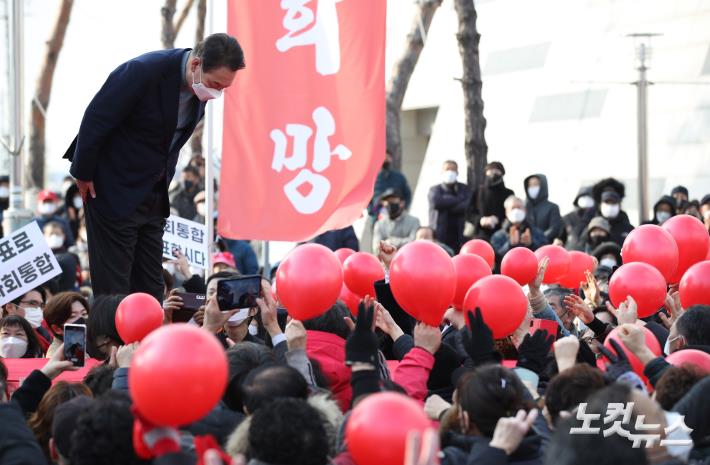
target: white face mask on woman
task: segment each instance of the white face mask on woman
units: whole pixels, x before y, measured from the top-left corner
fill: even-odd
[[[0,338],[0,356],[7,358],[22,358],[25,354],[27,350],[28,343],[24,340],[13,336],[6,337]]]

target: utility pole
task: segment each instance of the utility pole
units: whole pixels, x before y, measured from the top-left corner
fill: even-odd
[[[22,156],[24,145],[24,138],[23,124],[24,120],[23,109],[24,96],[23,87],[23,26],[24,20],[23,7],[23,0],[12,0],[12,4],[9,25],[10,31],[9,66],[9,94],[11,106],[11,116],[10,120],[11,136],[9,140],[0,140],[10,156],[10,202],[9,209],[4,212],[3,228],[5,236],[29,223],[32,218],[32,212],[25,209],[22,188]]]
[[[647,80],[648,61],[650,58],[650,38],[661,34],[649,33],[636,33],[627,35],[637,41],[636,47],[638,80],[633,83],[637,88],[637,122],[638,172],[639,225],[648,220],[649,207],[648,198],[648,137],[647,124],[648,116],[647,112],[648,106],[648,87],[651,83]]]

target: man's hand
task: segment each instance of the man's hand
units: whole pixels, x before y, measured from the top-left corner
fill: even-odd
[[[430,419],[438,421],[443,413],[453,406],[437,394],[433,394],[427,398],[424,406],[424,410],[427,415]]]
[[[538,416],[538,409],[533,409],[526,413],[524,410],[519,410],[515,417],[503,417],[499,419],[494,430],[493,437],[490,442],[490,446],[503,450],[507,455],[511,455],[516,450]]]
[[[616,317],[619,325],[628,324],[633,324],[637,321],[638,317],[637,305],[633,297],[627,295],[627,300],[621,303],[618,309],[614,308],[610,302],[606,302],[607,310]]]
[[[421,435],[419,431],[412,430],[408,433],[405,452],[404,465],[439,465],[440,462],[438,457],[440,448],[439,443],[439,435],[437,430],[433,428],[427,428]]]
[[[618,334],[624,345],[642,362],[644,366],[656,357],[646,344],[646,338],[643,328],[633,324],[624,324],[619,326]]]
[[[40,371],[51,380],[53,380],[65,371],[76,371],[80,368],[73,366],[72,362],[64,360],[64,345],[62,343]]]
[[[537,273],[534,279],[528,284],[530,296],[536,296],[541,294],[540,288],[542,284],[546,270],[549,264],[549,257],[543,257],[538,264],[538,268]]]
[[[87,200],[89,194],[92,198],[96,198],[96,195],[94,187],[93,181],[85,181],[77,179],[76,182],[80,194],[85,204]]]
[[[218,333],[222,327],[226,324],[227,320],[241,309],[234,309],[227,311],[221,311],[217,302],[216,295],[207,300],[204,312],[203,328],[214,334]]]
[[[658,315],[661,319],[665,327],[670,330],[670,328],[685,311],[680,302],[680,294],[676,289],[675,291],[671,291],[666,295],[665,304],[666,310],[670,313],[670,317],[666,316],[663,312],[659,312]]]
[[[580,343],[576,336],[568,336],[559,339],[553,343],[554,353],[558,368],[558,372],[561,372],[575,365],[577,354],[579,350]]]
[[[524,245],[529,247],[532,243],[532,237],[531,232],[529,228],[526,228],[520,239],[520,242]]]
[[[419,321],[414,328],[414,343],[415,347],[419,347],[427,351],[433,355],[437,352],[441,345],[442,335],[438,327],[433,327]]]
[[[262,297],[255,299],[260,310],[262,323],[272,338],[279,334],[283,333],[282,332],[278,324],[277,313],[277,303],[272,293],[270,284],[265,280],[262,279]]]
[[[509,241],[511,246],[517,246],[520,242],[520,233],[517,228],[514,226],[510,228],[509,235]]]
[[[598,284],[592,273],[588,270],[586,270],[585,273],[586,282],[579,283],[582,289],[585,296],[585,301],[594,308],[602,304],[601,292]]]
[[[134,354],[139,345],[138,341],[133,343],[129,344],[119,347],[116,353],[115,357],[119,368],[129,368]]]
[[[390,265],[392,260],[394,256],[397,251],[396,247],[392,245],[386,241],[381,241],[380,244],[378,254],[378,258],[386,270],[389,270]]]
[[[185,255],[181,251],[176,249],[174,252],[176,259],[169,262],[175,264],[176,270],[181,274],[184,279],[187,279],[191,277],[191,271],[190,273],[189,263]]]
[[[290,350],[306,349],[307,335],[306,330],[302,322],[298,320],[292,320],[286,325],[285,332],[288,348]]]
[[[574,294],[570,294],[565,297],[563,303],[564,306],[585,324],[590,324],[594,319],[594,315],[592,310],[578,295]]]
[[[405,333],[402,330],[396,323],[389,312],[378,302],[374,302],[375,308],[375,326],[386,333],[394,342]]]
[[[176,288],[170,291],[168,298],[163,301],[164,319],[164,324],[170,324],[172,320],[173,311],[179,310],[184,306],[182,297],[175,294],[179,291]]]

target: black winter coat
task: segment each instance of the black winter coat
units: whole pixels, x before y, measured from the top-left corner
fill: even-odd
[[[514,195],[514,192],[506,187],[503,181],[496,185],[490,185],[487,180],[485,185],[480,187],[472,197],[467,214],[467,221],[471,222],[474,226],[474,237],[489,241],[494,233],[500,228],[505,219],[505,213],[504,202],[509,196]],[[482,217],[495,215],[499,221],[496,227],[491,229],[481,227],[480,220]]]

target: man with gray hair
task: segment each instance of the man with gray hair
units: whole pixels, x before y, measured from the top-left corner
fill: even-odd
[[[500,230],[495,233],[491,240],[491,244],[495,250],[498,263],[511,248],[518,247],[525,247],[534,250],[548,243],[547,239],[541,230],[526,221],[526,210],[523,200],[511,194],[504,202],[506,218]]]

